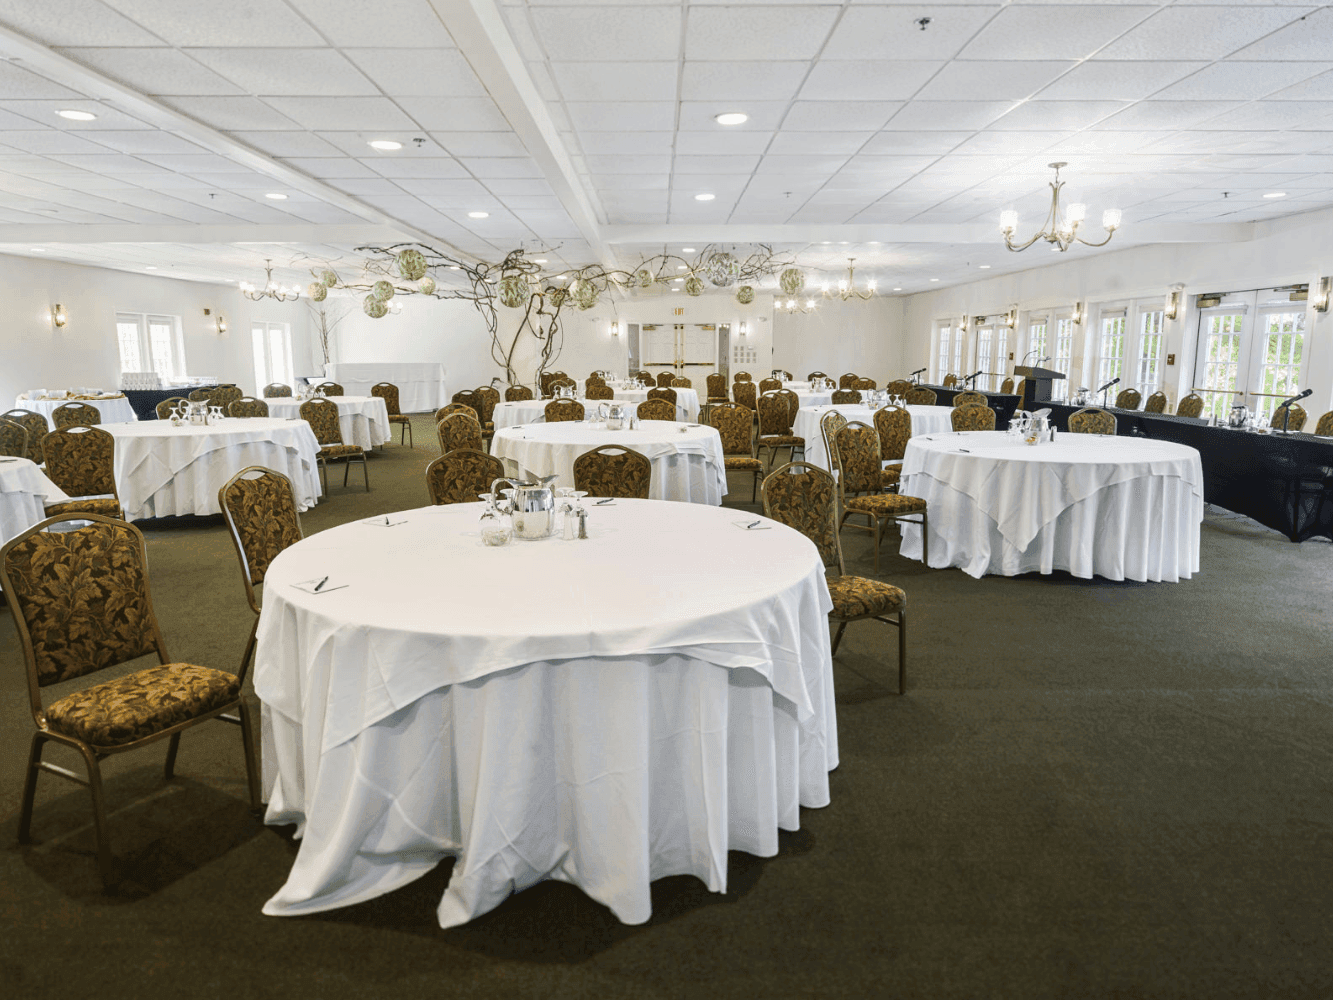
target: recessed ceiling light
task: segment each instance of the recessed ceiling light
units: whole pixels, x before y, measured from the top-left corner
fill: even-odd
[[[676,270],[687,270],[687,266],[685,265],[678,265]]]
[[[45,248],[30,248],[30,252],[37,253],[43,253],[47,252]]]
[[[682,252],[688,253],[692,253],[695,252],[695,248],[684,248],[683,247]]]
[[[896,292],[904,290],[900,287],[896,287],[892,290]]]
[[[145,266],[145,270],[155,270],[158,268],[155,266],[150,266]]]
[[[278,201],[283,200],[287,200],[288,196],[284,193],[276,192],[269,192],[264,196],[268,199]]]
[[[548,263],[548,260],[544,258],[535,259],[534,263],[539,264],[544,264]]]
[[[402,148],[402,143],[392,140],[373,140],[368,143],[371,148],[384,151],[395,151]]]
[[[932,278],[931,277],[930,282],[937,282],[941,279],[937,278]]]
[[[1263,195],[1263,198],[1268,199],[1274,199],[1284,197],[1286,196],[1286,192],[1271,192]]]
[[[980,269],[989,269],[993,266],[991,265],[987,264],[978,265]]]
[[[451,265],[449,269],[454,270],[461,270],[461,267],[457,265]]]
[[[468,217],[474,219],[483,219],[489,217],[489,213],[482,211],[473,211],[467,213]]]
[[[694,200],[703,202],[710,201],[715,199],[715,195],[711,193],[701,193],[694,196]]]
[[[97,119],[97,115],[93,113],[79,110],[65,109],[57,112],[58,115],[69,120],[80,121],[89,121]]]
[[[715,121],[722,125],[729,126],[742,124],[749,119],[747,114],[736,112],[722,113],[715,116]]]

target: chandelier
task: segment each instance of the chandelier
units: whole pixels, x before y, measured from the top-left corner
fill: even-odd
[[[1017,211],[1007,210],[1001,212],[1000,226],[1007,248],[1012,251],[1023,251],[1039,240],[1044,240],[1054,245],[1053,249],[1063,252],[1076,242],[1095,247],[1102,246],[1108,243],[1121,221],[1121,211],[1117,209],[1108,209],[1103,213],[1102,224],[1107,233],[1106,238],[1097,243],[1078,237],[1078,230],[1086,215],[1086,204],[1078,203],[1069,205],[1067,212],[1062,212],[1060,202],[1060,191],[1064,184],[1059,178],[1059,170],[1068,164],[1064,162],[1047,164],[1055,170],[1055,178],[1050,184],[1052,192],[1051,206],[1043,229],[1021,244],[1015,244],[1012,239],[1018,224]]]
[[[266,280],[262,290],[247,282],[240,282],[238,288],[244,296],[253,301],[259,301],[265,298],[272,298],[278,301],[283,302],[298,299],[301,293],[299,287],[295,284],[290,287],[277,284],[272,278],[271,259],[266,259]]]
[[[803,300],[790,296],[784,300],[780,298],[775,301],[775,308],[783,310],[788,314],[806,314],[815,311],[818,305],[817,299],[807,297]]]
[[[854,280],[854,258],[848,258],[849,264],[847,277],[838,281],[836,290],[831,289],[829,282],[824,282],[822,286],[822,294],[824,298],[838,298],[844,301],[853,299],[868,300],[876,294],[877,281],[873,278],[868,281],[864,289],[857,289]]]

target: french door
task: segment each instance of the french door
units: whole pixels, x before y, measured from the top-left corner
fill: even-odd
[[[1303,347],[1307,324],[1307,302],[1291,302],[1288,293],[1274,290],[1227,294],[1218,306],[1200,310],[1194,388],[1205,399],[1205,415],[1225,416],[1232,405],[1242,402],[1268,419],[1282,399],[1298,393],[1305,375],[1306,352]]]
[[[672,368],[682,375],[687,367],[702,367],[711,372],[716,368],[718,333],[716,324],[644,324],[640,340],[643,359],[643,369],[653,371]]]

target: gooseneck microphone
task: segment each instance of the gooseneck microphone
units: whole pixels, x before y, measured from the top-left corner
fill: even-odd
[[[1298,401],[1311,395],[1313,390],[1310,387],[1292,397],[1285,400],[1278,406],[1283,412],[1283,433],[1287,432],[1290,415],[1290,407]]]

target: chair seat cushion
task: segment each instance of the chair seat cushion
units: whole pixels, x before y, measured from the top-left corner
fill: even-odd
[[[326,458],[351,457],[363,455],[363,450],[360,446],[345,444],[323,445],[318,454],[318,458]]]
[[[390,414],[388,418],[391,423],[410,423],[410,418],[404,414]]]
[[[89,513],[118,518],[123,518],[123,513],[119,501],[114,498],[89,498],[45,505],[45,512],[48,517],[78,513]]]
[[[866,616],[880,615],[905,608],[906,594],[900,588],[872,579],[855,576],[842,576],[827,581],[834,607],[829,616],[836,619],[848,619]]]
[[[880,480],[881,486],[890,486],[898,484],[901,478],[901,465],[885,467],[880,470]]]
[[[780,447],[795,446],[804,447],[805,441],[804,437],[787,434],[785,435],[761,435],[758,440],[759,446],[767,446]]]
[[[845,498],[844,508],[849,511],[887,516],[906,514],[926,511],[927,505],[925,500],[900,494],[875,494],[875,495]]]
[[[764,467],[762,462],[759,459],[745,456],[726,456],[724,460],[724,467],[728,470],[748,471],[752,470],[757,471],[762,471]]]
[[[185,663],[174,663],[149,668],[74,693],[47,706],[44,713],[51,728],[95,746],[119,746],[142,739],[236,701],[240,690],[240,679],[234,674]]]

